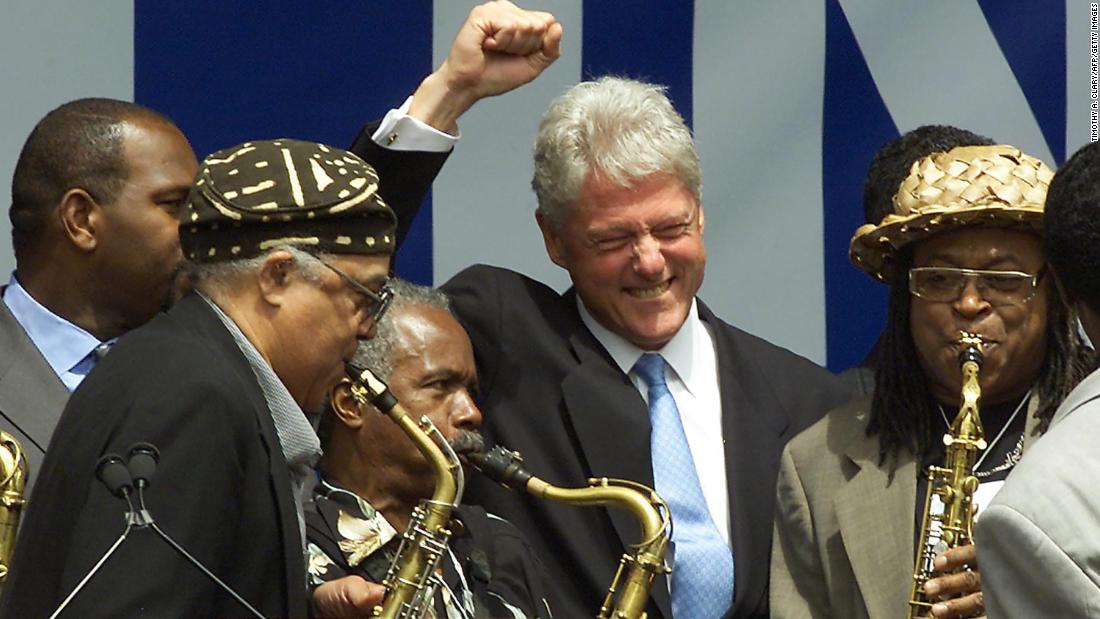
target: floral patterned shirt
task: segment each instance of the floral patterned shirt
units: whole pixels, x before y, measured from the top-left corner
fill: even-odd
[[[522,536],[511,524],[475,506],[461,506],[454,515],[461,524],[455,527],[448,554],[443,561],[443,584],[437,589],[433,619],[501,618],[506,619],[548,619],[552,617],[545,596],[542,567],[534,557]],[[308,576],[312,587],[354,573],[372,582],[382,582],[398,551],[402,536],[362,497],[322,476],[314,490],[312,502],[305,507],[307,532]]]

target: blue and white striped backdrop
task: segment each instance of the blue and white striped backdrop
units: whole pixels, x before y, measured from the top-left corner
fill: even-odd
[[[1089,2],[1085,0],[788,0],[769,2],[750,0],[547,0],[538,7],[554,12],[566,28],[562,59],[538,81],[512,94],[480,104],[462,121],[463,140],[434,187],[433,195],[399,261],[401,273],[422,282],[440,282],[464,266],[478,261],[511,266],[564,289],[568,276],[547,261],[533,218],[529,150],[538,118],[552,97],[583,77],[611,72],[664,83],[696,133],[703,161],[709,267],[702,295],[721,316],[736,324],[839,370],[858,361],[882,326],[884,291],[848,264],[846,242],[861,219],[861,181],[875,148],[900,132],[925,123],[953,123],[1021,147],[1055,165],[1089,138]],[[346,145],[360,125],[403,99],[443,56],[472,2],[463,0],[370,0],[358,2],[152,2],[39,0],[8,3],[0,20],[0,50],[4,113],[0,119],[0,172],[5,196],[18,149],[35,121],[48,109],[72,97],[100,95],[132,99],[169,114],[189,136],[199,155],[249,138],[292,136]],[[0,269],[12,268],[6,217],[0,233]]]

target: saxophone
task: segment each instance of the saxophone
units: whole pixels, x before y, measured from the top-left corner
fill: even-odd
[[[962,331],[959,338],[959,362],[962,374],[962,405],[943,440],[946,446],[944,467],[930,466],[927,474],[928,488],[923,515],[920,541],[918,545],[908,615],[909,619],[930,617],[931,607],[935,602],[924,595],[924,584],[932,577],[934,556],[949,549],[972,543],[976,508],[971,500],[979,484],[973,470],[978,451],[985,449],[986,443],[979,413],[980,388],[979,373],[983,358],[983,344],[980,336]],[[940,497],[943,505],[942,512],[932,513],[932,499],[934,495]]]
[[[435,592],[440,582],[437,570],[452,533],[449,527],[452,512],[460,502],[464,487],[464,475],[457,455],[438,430],[425,415],[419,423],[414,422],[381,380],[370,370],[350,362],[345,367],[352,380],[352,394],[358,402],[371,404],[396,423],[413,442],[432,467],[436,482],[432,497],[421,502],[412,513],[408,527],[404,533],[395,559],[383,583],[387,590],[381,606],[375,607],[372,617],[388,619],[419,619],[426,616],[432,606]]]
[[[466,457],[474,467],[491,479],[508,488],[527,492],[537,497],[578,506],[616,506],[627,510],[637,519],[642,530],[642,541],[622,556],[617,570],[597,615],[597,619],[646,619],[645,607],[655,578],[658,574],[666,574],[672,571],[664,561],[667,542],[671,535],[671,516],[666,504],[654,490],[632,481],[606,478],[590,479],[587,487],[573,489],[556,487],[534,476],[522,466],[522,456],[497,445],[486,453],[469,453]]]
[[[0,431],[0,586],[6,581],[16,539],[18,523],[25,503],[23,496],[29,465],[18,441],[9,433]]]

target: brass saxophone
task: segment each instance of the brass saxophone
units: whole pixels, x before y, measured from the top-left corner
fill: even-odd
[[[556,487],[534,476],[522,466],[522,457],[517,453],[497,445],[486,453],[470,453],[465,456],[474,467],[491,479],[508,488],[527,492],[537,497],[578,506],[614,506],[628,510],[637,520],[642,530],[642,541],[622,556],[617,570],[597,615],[597,619],[647,619],[645,608],[655,576],[670,573],[671,569],[665,562],[665,552],[672,526],[671,515],[663,499],[652,489],[632,481],[606,478],[590,479],[587,487],[575,489]]]
[[[18,441],[9,433],[0,431],[0,586],[5,582],[15,545],[19,520],[25,503],[23,496],[27,476],[29,472],[28,462]]]
[[[908,614],[909,619],[930,617],[931,607],[935,602],[924,595],[924,585],[932,577],[934,557],[949,549],[972,543],[974,519],[977,511],[972,499],[979,482],[973,471],[978,451],[987,448],[979,412],[979,403],[981,396],[979,373],[983,358],[983,342],[979,335],[961,332],[959,339],[959,362],[962,374],[962,404],[943,441],[946,446],[944,467],[930,466],[927,475],[928,487],[922,521],[921,535],[915,565]],[[932,513],[932,499],[934,495],[940,497],[944,509],[939,513]]]
[[[464,475],[457,455],[438,430],[425,415],[418,423],[413,421],[382,381],[371,370],[348,362],[346,368],[352,380],[351,391],[358,402],[371,404],[399,425],[432,467],[436,482],[432,497],[421,502],[413,512],[394,561],[383,583],[387,590],[381,606],[375,607],[373,617],[388,619],[419,619],[427,614],[433,603],[434,595],[440,581],[437,570],[452,533],[449,527],[452,512],[460,503],[464,488]]]

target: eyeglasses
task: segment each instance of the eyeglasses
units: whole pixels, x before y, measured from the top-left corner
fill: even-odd
[[[335,273],[355,292],[362,296],[366,301],[363,306],[367,319],[377,322],[382,317],[389,306],[393,296],[392,290],[384,285],[379,292],[375,292],[354,279],[346,273],[323,260],[318,261]]]
[[[1035,274],[1018,271],[994,270],[981,270],[947,267],[918,267],[909,269],[909,291],[915,296],[926,300],[938,302],[952,302],[959,299],[970,278],[975,280],[977,290],[985,301],[995,306],[1022,304],[1027,302],[1033,298],[1046,271],[1045,266]]]

